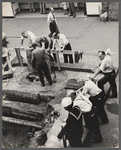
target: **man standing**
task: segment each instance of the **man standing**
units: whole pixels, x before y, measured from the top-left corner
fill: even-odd
[[[44,2],[39,3],[40,5],[40,10],[41,14],[46,14],[46,3]]]
[[[49,28],[50,30],[51,36],[52,38],[52,34],[55,33],[53,32],[60,33],[57,25],[56,17],[54,11],[54,10],[51,6],[50,9],[50,13],[48,15],[47,19],[47,23],[49,23]]]
[[[34,50],[32,53],[32,64],[33,70],[35,67],[37,72],[38,72],[41,84],[41,86],[45,86],[45,84],[43,76],[43,71],[44,73],[46,78],[49,84],[52,85],[52,80],[48,66],[46,61],[49,60],[50,60],[50,58],[48,54],[46,53],[44,49],[39,49],[41,48]]]
[[[61,103],[62,107],[64,107],[65,110],[69,112],[68,117],[66,121],[66,125],[64,126],[60,132],[57,137],[59,138],[57,139],[62,139],[65,134],[66,140],[67,138],[71,147],[82,147],[82,142],[81,140],[83,132],[82,119],[82,112],[78,106],[77,105],[75,106],[74,107],[73,102],[71,98],[72,97],[66,97],[64,98],[63,98]]]
[[[98,117],[92,106],[92,104],[89,99],[80,92],[79,93],[72,90],[70,91],[69,91],[67,95],[71,97],[74,104],[74,106],[78,106],[82,112],[82,114],[83,114],[86,126],[86,127],[90,128],[89,129],[92,133],[92,139],[91,137],[90,142],[94,142],[98,143],[102,142],[102,137],[99,126]]]
[[[54,42],[53,43],[53,50],[56,44],[57,43],[58,43],[61,49],[61,51],[66,50],[72,51],[71,45],[68,40],[64,34],[53,33]],[[69,62],[72,63],[73,63],[73,58],[72,54],[63,54],[64,58],[64,63],[68,63],[68,56],[69,58]]]
[[[51,73],[51,66],[50,61],[54,61],[53,57],[51,56],[50,49],[52,48],[51,44],[52,46],[51,42],[52,44],[51,38],[49,38],[49,36],[42,35],[44,36],[40,37],[37,37],[35,40],[35,41],[39,47],[42,47],[42,43],[43,44],[45,45],[43,46],[46,51],[46,54],[48,54],[50,58],[50,60],[48,59],[46,59],[46,63],[47,62],[50,73]]]
[[[100,88],[98,88],[98,86],[91,80],[87,80],[86,82],[85,80],[85,85],[83,87],[82,94],[86,96],[88,95],[90,96],[89,99],[92,103],[94,107],[95,106],[96,106],[98,110],[98,116],[99,116],[101,121],[100,124],[104,124],[108,123],[108,118],[106,113],[104,109],[105,100],[104,98],[104,94]]]
[[[70,2],[69,5],[69,16],[73,16],[74,19],[76,17],[76,13],[75,9],[74,2]]]
[[[117,88],[115,80],[115,72],[114,67],[112,62],[111,57],[109,53],[107,54],[103,51],[99,51],[98,54],[99,59],[101,60],[101,64],[100,65],[95,72],[91,77],[91,78],[95,78],[101,71],[104,75],[98,82],[98,86],[104,93],[104,86],[108,81],[110,85],[112,90],[112,96],[110,97],[115,98],[117,97]]]
[[[23,43],[24,39],[28,39],[28,47],[31,48],[35,49],[37,45],[35,42],[36,36],[30,31],[23,31],[21,34],[21,48],[23,48]]]

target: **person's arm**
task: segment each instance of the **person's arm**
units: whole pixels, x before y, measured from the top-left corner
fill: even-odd
[[[21,48],[23,48],[23,44],[24,38],[21,34]]]
[[[80,97],[92,107],[92,104],[88,98],[89,97],[84,96],[81,92],[77,95]]]
[[[82,92],[82,94],[86,96],[88,93],[88,88],[85,86],[84,85]]]
[[[63,45],[62,49],[63,51],[66,45],[68,40],[67,39],[65,35],[62,35],[62,39],[64,44]]]
[[[47,19],[47,23],[50,23],[51,17],[49,12]]]
[[[52,49],[53,51],[56,44],[57,40],[55,38],[53,41]]]
[[[95,72],[90,78],[95,78],[101,71],[98,67]]]

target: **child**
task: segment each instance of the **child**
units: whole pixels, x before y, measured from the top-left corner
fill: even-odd
[[[62,2],[62,6],[64,11],[64,15],[68,15],[68,10],[67,12],[68,5],[67,7],[67,2]]]

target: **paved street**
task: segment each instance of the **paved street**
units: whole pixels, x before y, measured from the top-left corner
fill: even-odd
[[[119,51],[119,23],[118,21],[114,22],[101,22],[99,21],[99,17],[77,17],[73,19],[72,17],[63,17],[63,15],[57,15],[57,22],[60,32],[66,35],[72,46],[72,49],[89,53],[92,52],[96,54],[99,50],[104,50],[104,51],[108,48],[110,48],[112,53],[112,57],[114,64],[114,66],[118,67]],[[46,21],[47,19],[46,17],[34,18],[27,18],[25,17],[23,18],[19,16],[19,18],[4,18],[2,19],[3,27],[2,25],[3,32],[5,32],[8,37],[8,39],[10,43],[8,46],[9,48],[20,47],[20,35],[22,31],[30,30],[31,31],[37,36],[48,35],[49,33],[49,29],[48,25]],[[118,109],[119,101],[119,95],[118,98],[114,99],[108,99],[106,103],[106,109],[109,119],[109,124],[103,125],[101,126],[101,130],[103,137],[103,143],[97,144],[92,144],[89,146],[94,147],[108,147],[112,148],[113,147],[117,147],[119,144],[119,115],[117,109]],[[119,80],[118,76],[116,80],[117,86],[118,87],[119,85]],[[24,42],[24,47],[27,47],[27,41]],[[82,61],[88,61],[88,63],[92,63],[90,62],[91,61],[86,59]]]

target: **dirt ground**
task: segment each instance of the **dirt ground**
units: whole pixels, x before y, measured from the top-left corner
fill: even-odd
[[[28,147],[35,148],[37,145],[37,143],[32,144],[35,139],[31,139],[34,137],[35,131],[34,132],[32,131],[33,129],[29,127],[24,126],[10,123],[4,122],[3,123],[3,136],[2,141],[3,139],[2,146],[5,148],[30,148]],[[46,85],[45,89],[41,89],[44,90],[45,91],[49,89],[50,90],[54,93],[55,97],[55,99],[53,99],[48,103],[52,106],[56,104],[60,104],[63,97],[65,97],[67,92],[64,88],[65,84],[66,84],[67,80],[73,77],[74,78],[78,81],[82,80],[87,74],[87,73],[68,71],[56,71],[56,77],[57,75],[56,82],[51,87],[48,85]],[[10,79],[12,80],[8,82],[7,88],[11,87],[9,88],[13,89],[12,88],[13,81],[18,89],[19,88],[16,82],[16,80],[18,84],[23,87],[23,85],[18,83],[24,82],[25,85],[29,87],[31,86],[31,90],[34,89],[36,88],[34,87],[40,87],[40,91],[41,90],[39,83],[31,83],[27,80],[25,78],[26,73],[27,75],[27,71],[26,67],[15,67],[14,78]],[[47,132],[48,132],[52,126],[53,124],[49,123],[45,130]],[[19,72],[17,71],[18,69],[19,71]],[[6,85],[2,86],[5,87],[5,86]],[[52,75],[53,77],[53,74]],[[35,147],[32,147],[33,146]]]
[[[40,87],[39,82],[33,83],[32,83],[25,79],[25,75],[26,76],[28,72],[26,67],[15,67],[14,70],[14,78],[11,79],[8,84],[7,87],[12,89],[16,87],[24,90],[26,89],[29,91],[37,90],[38,91],[48,91],[48,90],[53,92],[55,96],[55,98],[50,101],[49,104],[52,106],[56,104],[60,104],[63,97],[65,97],[67,92],[64,88],[68,80],[68,79],[73,78],[77,79],[78,83],[79,82],[87,78],[87,74],[91,74],[87,72],[83,72],[65,71],[56,71],[56,83],[55,83],[51,86],[49,86],[46,80],[46,85],[43,89],[43,87]],[[3,127],[2,146],[4,148],[34,148],[38,145],[37,144],[35,140],[35,136],[37,132],[38,132],[39,135],[39,131],[32,131],[33,130],[32,128],[20,125],[3,122]],[[80,59],[80,63],[82,63],[82,65],[90,68],[94,68],[97,64],[95,64],[95,61],[97,61],[97,59],[93,59],[97,56],[85,56],[82,61]],[[115,105],[115,112],[114,112],[113,106],[108,106],[108,111],[113,112],[116,114],[118,113],[117,111],[117,107],[119,107]],[[45,130],[47,134],[53,125],[53,123],[50,123],[45,129]],[[88,60],[92,61],[91,62],[89,65]],[[6,86],[4,83],[3,87],[5,88]],[[15,86],[13,86],[13,83],[15,83]],[[20,84],[22,82],[25,84]]]

